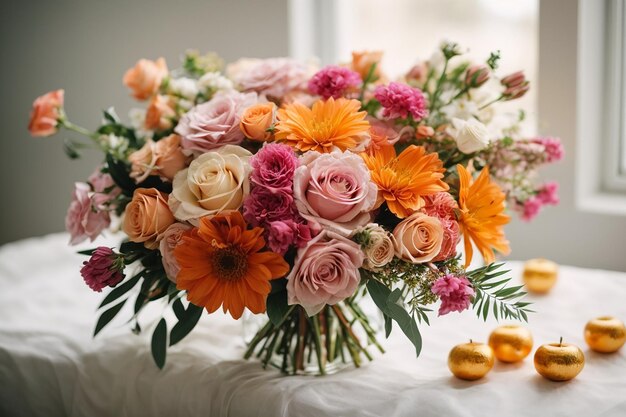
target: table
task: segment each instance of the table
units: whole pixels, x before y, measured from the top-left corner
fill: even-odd
[[[169,350],[166,367],[159,371],[153,363],[149,350],[150,324],[161,312],[161,306],[151,306],[142,324],[146,331],[135,336],[123,319],[131,316],[123,313],[94,339],[92,334],[96,319],[95,310],[104,295],[91,292],[79,276],[80,262],[86,259],[67,246],[68,236],[62,233],[20,241],[0,247],[0,416],[303,416],[543,416],[626,416],[626,348],[614,355],[597,354],[587,349],[582,336],[587,319],[608,314],[626,319],[626,273],[562,267],[558,284],[549,296],[529,297],[538,313],[531,316],[529,326],[535,338],[535,345],[564,339],[581,347],[586,354],[586,367],[576,379],[563,384],[543,380],[535,371],[530,357],[516,365],[496,364],[492,372],[481,381],[467,382],[453,378],[446,367],[447,354],[453,345],[472,339],[485,341],[496,324],[495,320],[481,321],[471,312],[431,318],[431,327],[421,326],[424,343],[422,355],[416,360],[411,345],[396,328],[385,344],[388,352],[362,367],[323,377],[283,377],[274,369],[263,370],[258,362],[240,360],[244,348],[241,323],[220,314],[204,315],[195,331],[186,339]],[[510,262],[514,279],[519,280],[521,263]],[[116,241],[112,238],[103,242],[114,247]],[[78,248],[95,247],[87,244]]]

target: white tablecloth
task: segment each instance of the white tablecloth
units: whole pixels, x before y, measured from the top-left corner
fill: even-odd
[[[518,365],[497,364],[486,378],[471,383],[452,378],[447,367],[447,354],[453,345],[472,339],[485,341],[496,321],[482,322],[471,312],[431,318],[431,327],[422,326],[424,345],[421,357],[416,359],[410,344],[397,329],[385,343],[388,352],[361,368],[348,370],[326,377],[283,377],[274,369],[263,370],[258,362],[240,360],[244,348],[240,324],[220,314],[204,315],[198,327],[188,338],[169,350],[165,368],[160,372],[153,363],[149,350],[150,320],[143,322],[146,331],[138,336],[132,334],[123,319],[131,316],[123,313],[95,339],[91,337],[97,316],[95,310],[104,295],[94,293],[83,283],[78,271],[83,257],[67,246],[68,235],[58,234],[14,243],[0,247],[0,415],[5,416],[324,416],[582,416],[626,416],[626,348],[617,354],[603,355],[588,351],[581,335],[587,319],[608,314],[626,319],[626,273],[562,267],[559,282],[548,297],[529,297],[538,313],[531,316],[529,326],[537,344],[563,340],[580,345],[586,356],[586,367],[576,379],[566,383],[549,382],[535,373],[531,356]],[[520,263],[511,262],[512,276],[519,280]],[[145,315],[153,318],[161,313],[160,306],[155,306]]]

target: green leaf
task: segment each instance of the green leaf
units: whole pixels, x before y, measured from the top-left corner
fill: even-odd
[[[108,122],[114,124],[119,124],[120,120],[115,111],[113,107],[109,107],[108,109],[103,111],[104,119]]]
[[[172,328],[170,335],[170,346],[174,345],[179,342],[188,335],[191,330],[195,327],[199,320],[202,314],[203,308],[197,306],[191,303],[190,303],[187,309],[186,309],[183,317],[179,319],[178,323]]]
[[[94,253],[96,249],[94,248],[95,249],[91,249],[80,251],[78,251],[77,254],[86,255],[86,256],[90,256]]]
[[[164,318],[161,318],[154,331],[152,336],[152,340],[151,347],[152,355],[156,365],[161,369],[164,367],[166,358],[167,338],[167,324]]]
[[[391,317],[387,316],[388,315],[383,314],[384,319],[385,337],[387,338],[389,337],[392,330],[393,321],[392,321]]]
[[[388,300],[387,305],[390,312],[390,317],[395,321],[396,321],[403,332],[416,348],[416,357],[419,357],[422,347],[422,339],[415,318],[408,314],[408,312],[402,307],[392,300]]]
[[[388,287],[376,280],[370,279],[366,284],[369,292],[374,302],[384,314],[394,320],[416,348],[416,355],[419,356],[422,346],[422,340],[415,320],[399,303],[402,293],[398,288],[392,292]]]
[[[121,302],[117,304],[109,309],[103,312],[97,322],[94,332],[94,337],[117,315],[123,306],[126,301],[126,299]]]
[[[141,272],[127,281],[120,285],[114,288],[103,300],[98,308],[101,308],[110,303],[114,301],[126,293],[136,285],[142,274]]]
[[[180,297],[173,302],[172,307],[174,312],[176,316],[179,321],[184,317],[185,311],[186,311]]]
[[[268,295],[266,304],[267,308],[267,314],[270,320],[274,326],[278,327],[284,322],[285,318],[290,312],[290,307],[287,301],[287,290],[271,293]]]

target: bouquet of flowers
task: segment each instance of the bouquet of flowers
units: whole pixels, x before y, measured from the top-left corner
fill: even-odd
[[[543,205],[558,203],[556,183],[536,184],[537,167],[562,158],[562,147],[556,138],[521,138],[519,126],[525,114],[496,112],[497,104],[514,100],[526,94],[530,85],[521,71],[499,79],[495,74],[500,54],[494,53],[483,64],[473,64],[463,57],[456,44],[445,43],[430,60],[420,62],[395,82],[382,72],[380,52],[354,53],[352,63],[320,68],[285,58],[242,59],[225,67],[217,55],[186,52],[180,69],[169,71],[164,59],[141,60],[124,74],[123,81],[138,101],[147,101],[147,109],[132,109],[129,124],[124,124],[112,109],[105,111],[102,124],[93,132],[70,122],[65,113],[63,89],[35,99],[29,129],[34,136],[50,136],[62,128],[84,135],[90,142],[66,139],[64,148],[70,158],[78,158],[83,147],[94,146],[104,152],[104,161],[85,182],[77,183],[65,222],[73,244],[96,239],[106,228],[121,229],[126,237],[117,249],[102,246],[82,252],[90,257],[80,270],[85,282],[94,292],[113,287],[103,301],[95,335],[116,316],[126,302],[134,302],[133,332],[141,332],[138,316],[149,302],[162,302],[174,311],[153,326],[152,353],[157,366],[164,367],[167,347],[179,342],[195,327],[204,310],[211,314],[220,308],[237,320],[247,311],[268,316],[249,343],[245,358],[256,356],[286,373],[327,372],[331,366],[345,361],[358,366],[382,345],[377,340],[378,328],[363,303],[368,295],[382,314],[387,337],[395,323],[420,353],[422,342],[417,323],[429,323],[428,313],[437,301],[439,315],[474,308],[480,317],[527,319],[529,303],[522,301],[522,287],[510,286],[494,256],[510,252],[502,227],[508,222],[507,208],[530,220]],[[487,266],[469,269],[476,248]],[[463,239],[464,257],[456,251]]]

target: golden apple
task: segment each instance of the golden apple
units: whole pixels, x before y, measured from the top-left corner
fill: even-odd
[[[617,352],[626,342],[626,328],[623,322],[614,317],[606,316],[597,318],[588,322],[585,328],[584,335],[586,341],[590,348],[596,352],[607,353]]]
[[[488,343],[493,350],[496,358],[503,362],[512,363],[521,361],[531,352],[533,345],[533,340],[531,332],[527,328],[517,325],[504,325],[495,329],[490,335]]]
[[[558,265],[555,263],[546,259],[539,258],[529,260],[524,264],[523,279],[526,289],[531,292],[539,294],[547,293],[555,285],[558,274]]]
[[[583,369],[585,361],[584,355],[580,348],[572,344],[562,343],[562,338],[559,343],[555,343],[545,344],[539,347],[535,353],[534,360],[535,367],[538,373],[544,377],[553,381],[565,381],[570,380],[577,376]]]
[[[473,380],[480,379],[490,371],[494,364],[494,356],[492,348],[486,344],[474,342],[470,340],[471,342],[457,345],[450,351],[448,359],[448,366],[451,372],[458,378],[466,380]]]

